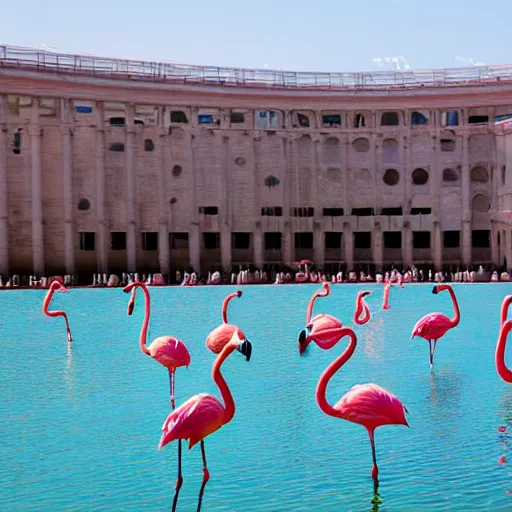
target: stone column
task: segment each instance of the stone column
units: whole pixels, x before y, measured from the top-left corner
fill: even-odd
[[[435,269],[436,271],[440,271],[442,268],[442,232],[441,225],[439,220],[434,220],[432,233],[433,239],[433,257]]]
[[[158,237],[159,241],[158,245],[159,255],[159,268],[161,273],[165,276],[169,276],[170,266],[169,227],[168,223],[169,219],[169,201],[167,187],[167,181],[168,171],[170,167],[170,158],[167,140],[166,132],[163,125],[158,128],[157,147],[157,157],[160,163],[159,176],[159,233]],[[164,113],[168,110],[160,107],[159,117],[162,121],[165,118]]]
[[[470,266],[472,258],[472,237],[471,214],[471,183],[470,176],[469,153],[469,136],[467,132],[464,132],[463,136],[462,155],[461,184],[462,206],[462,219],[461,242],[461,258],[463,266]]]
[[[61,121],[61,134],[62,156],[61,160],[62,172],[63,199],[64,215],[64,251],[65,273],[71,275],[75,273],[75,234],[73,194],[73,173],[72,150],[72,129],[71,124],[72,120],[70,111],[71,105],[69,100],[60,99]]]
[[[500,265],[500,256],[498,248],[498,240],[499,226],[495,221],[491,220],[491,259],[492,263],[495,267]],[[501,240],[501,244],[503,244],[504,240]]]
[[[126,184],[126,207],[127,229],[126,237],[127,245],[127,262],[128,272],[136,272],[137,257],[136,220],[137,212],[136,189],[136,180],[134,160],[135,131],[134,128],[134,106],[130,104],[126,106],[126,124],[125,147],[125,162]]]
[[[325,235],[323,229],[323,223],[320,221],[314,221],[314,261],[315,265],[319,268],[323,268],[325,263]]]
[[[434,199],[432,213],[433,222],[431,234],[433,242],[433,260],[435,269],[439,272],[442,268],[443,258],[442,259],[443,250],[442,242],[441,207],[441,186],[442,172],[439,168],[440,134],[439,128],[437,126],[432,133],[432,141],[434,153],[433,164],[430,173],[432,181],[431,186],[431,195]]]
[[[38,277],[44,275],[45,271],[44,237],[43,224],[42,189],[41,162],[41,129],[39,125],[39,120],[38,103],[37,98],[33,98],[33,102],[31,119],[29,127],[29,133],[31,145],[31,163],[32,221],[32,238],[33,266],[34,272]]]
[[[9,257],[8,218],[7,176],[7,137],[8,133],[7,122],[8,108],[6,98],[0,95],[0,274],[3,274],[4,278],[9,275]]]
[[[505,232],[506,244],[506,266],[507,270],[511,268],[512,268],[512,231],[508,225],[504,225],[506,226]]]
[[[264,264],[264,244],[262,227],[260,221],[256,221],[255,228],[253,235],[253,240],[254,262],[255,266],[259,269],[262,269]]]
[[[291,218],[291,186],[290,181],[291,169],[293,164],[292,159],[292,140],[283,136],[282,143],[281,161],[285,173],[283,187],[283,224],[284,228],[283,235],[283,249],[282,251],[284,263],[288,263],[294,261],[294,243]]]
[[[95,206],[96,210],[97,253],[97,267],[100,272],[105,273],[108,271],[108,256],[109,242],[107,230],[106,214],[105,195],[106,184],[105,175],[105,136],[103,110],[103,104],[99,102],[95,104],[96,120],[96,129],[95,140],[96,144],[95,151],[95,168],[96,202]]]
[[[383,235],[380,222],[375,222],[374,229],[372,236],[372,249],[373,261],[377,269],[383,269]]]
[[[402,235],[402,256],[404,268],[410,268],[413,262],[412,232],[409,220],[404,220]]]
[[[221,192],[223,196],[220,206],[220,233],[221,255],[221,262],[223,273],[230,273],[232,266],[232,245],[231,222],[231,203],[230,198],[228,173],[230,149],[229,144],[229,138],[221,135],[216,135],[215,143],[217,148],[216,155],[222,155],[221,167],[222,166],[221,172],[222,182]]]
[[[345,222],[344,225],[343,235],[344,257],[347,267],[347,271],[350,272],[354,267],[354,245],[353,234],[351,226],[349,222]]]
[[[292,226],[290,220],[284,221],[283,244],[282,242],[283,248],[282,253],[284,262],[287,264],[294,261],[294,235],[292,231]]]
[[[199,215],[197,203],[197,186],[195,160],[194,141],[195,143],[195,134],[191,133],[188,139],[188,153],[190,156],[190,162],[192,177],[192,187],[190,201],[190,211],[192,222],[189,243],[189,249],[190,265],[197,274],[200,274],[201,270],[201,231],[199,223]]]

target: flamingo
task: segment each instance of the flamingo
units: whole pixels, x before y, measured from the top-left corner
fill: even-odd
[[[389,302],[389,295],[391,287],[391,285],[390,281],[386,281],[384,285],[382,309],[386,309],[384,310],[390,309]]]
[[[203,467],[203,479],[199,494],[197,512],[200,512],[204,490],[210,476],[207,466],[204,441],[203,439],[231,421],[235,413],[235,404],[231,393],[224,378],[220,372],[220,368],[228,356],[235,350],[240,351],[249,362],[252,351],[252,347],[249,341],[240,339],[236,329],[232,337],[224,346],[213,363],[212,372],[212,378],[218,387],[224,402],[224,406],[215,396],[204,393],[194,395],[169,414],[162,427],[162,434],[158,447],[158,451],[173,440],[188,440],[190,449],[200,441]],[[178,467],[179,478],[182,482],[181,467]]]
[[[337,318],[327,314],[319,314],[312,318],[312,313],[315,301],[317,297],[327,297],[330,293],[330,284],[325,282],[321,290],[316,291],[311,298],[308,305],[306,317],[306,327],[300,331],[298,338],[298,345],[300,353],[304,352],[311,341],[315,341],[322,349],[328,349],[335,345],[340,339],[340,329],[342,329],[342,322]],[[354,316],[354,322],[362,326],[369,321],[370,317],[369,309],[363,298],[371,293],[367,291],[363,292],[359,292],[356,298],[356,308]],[[364,313],[364,318],[360,318],[362,313]]]
[[[454,317],[450,319],[444,314],[436,312],[428,314],[422,317],[415,325],[412,332],[411,339],[417,336],[424,338],[429,342],[430,352],[430,368],[432,368],[435,349],[438,339],[442,337],[448,330],[457,326],[460,321],[460,312],[455,294],[450,285],[445,284],[443,285],[437,285],[433,287],[432,293],[437,294],[442,291],[448,290],[451,297],[454,309]],[[432,340],[434,343],[432,346]]]
[[[238,332],[238,336],[243,340],[247,339],[244,334],[237,326],[228,323],[227,312],[229,303],[233,298],[242,296],[242,291],[239,290],[230,294],[224,299],[222,307],[222,315],[223,323],[211,331],[206,338],[206,347],[215,354],[219,354],[223,348],[230,340],[235,332]]]
[[[512,295],[507,295],[503,301],[501,311],[501,322],[499,335],[496,348],[495,356],[496,368],[499,375],[505,382],[512,383],[512,371],[507,368],[505,361],[505,352],[507,337],[512,327],[512,320],[507,320],[507,315],[509,306],[512,301]]]
[[[342,327],[339,333],[339,339],[349,335],[351,341],[344,352],[327,367],[319,379],[316,390],[316,400],[319,407],[325,414],[359,424],[367,429],[371,443],[373,463],[372,476],[376,485],[378,485],[378,467],[377,463],[374,436],[374,432],[377,427],[385,425],[403,425],[409,427],[405,414],[408,410],[397,397],[382,387],[372,383],[354,385],[334,406],[329,404],[326,397],[326,389],[330,380],[350,358],[354,353],[357,343],[357,339],[353,330],[347,327]]]
[[[168,369],[170,384],[170,398],[172,409],[175,410],[175,372],[178,367],[184,366],[188,367],[190,363],[190,355],[188,350],[183,342],[171,336],[161,336],[157,338],[147,347],[146,343],[147,339],[147,334],[150,317],[150,295],[145,283],[139,282],[132,282],[125,287],[123,291],[131,294],[128,306],[128,315],[132,315],[134,307],[137,286],[143,290],[145,297],[145,313],[140,335],[140,347],[143,353],[147,354]],[[172,510],[174,511],[176,507],[178,496],[182,483],[179,475],[175,486],[176,492]],[[181,476],[181,466],[182,450],[181,441],[178,442],[178,472]]]
[[[68,343],[72,343],[72,338],[67,315],[64,311],[49,311],[48,308],[50,304],[52,298],[55,291],[63,292],[67,292],[69,290],[61,284],[58,280],[54,280],[51,284],[47,293],[44,299],[43,306],[43,310],[44,314],[50,317],[56,317],[61,316],[65,318],[67,337]]]

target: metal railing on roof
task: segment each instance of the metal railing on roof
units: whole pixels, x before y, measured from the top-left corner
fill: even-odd
[[[486,85],[503,81],[512,81],[512,65],[479,66],[432,70],[379,71],[373,72],[342,73],[298,72],[261,69],[249,69],[150,62],[79,55],[71,55],[39,49],[2,45],[0,49],[0,68],[11,68],[97,77],[159,82],[193,84],[210,84],[214,85],[290,89],[334,90],[338,89],[367,90],[457,86],[470,84],[475,85]]]

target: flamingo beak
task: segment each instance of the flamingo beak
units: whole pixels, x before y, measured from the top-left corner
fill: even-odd
[[[237,349],[246,359],[246,361],[250,361],[251,356],[252,352],[252,346],[250,342],[246,339],[239,345],[238,345]]]
[[[361,293],[361,297],[365,297],[369,295],[370,295],[371,292],[370,291],[366,291]]]
[[[434,286],[432,292],[434,294],[438,294],[438,291],[437,286]]]
[[[311,332],[311,327],[304,327],[299,333],[298,338],[298,342],[299,354],[302,355],[306,349],[307,345],[307,339],[309,335]]]

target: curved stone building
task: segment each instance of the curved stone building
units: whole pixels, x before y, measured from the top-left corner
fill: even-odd
[[[425,264],[441,269],[443,265],[508,264],[512,263],[512,236],[507,211],[511,210],[510,157],[512,146],[506,119],[512,112],[512,67],[502,66],[451,70],[324,74],[199,67],[76,56],[5,46],[0,48],[0,273],[68,274],[94,272],[159,271],[165,274],[190,266],[199,272],[251,263],[257,266],[307,259],[328,270]]]

